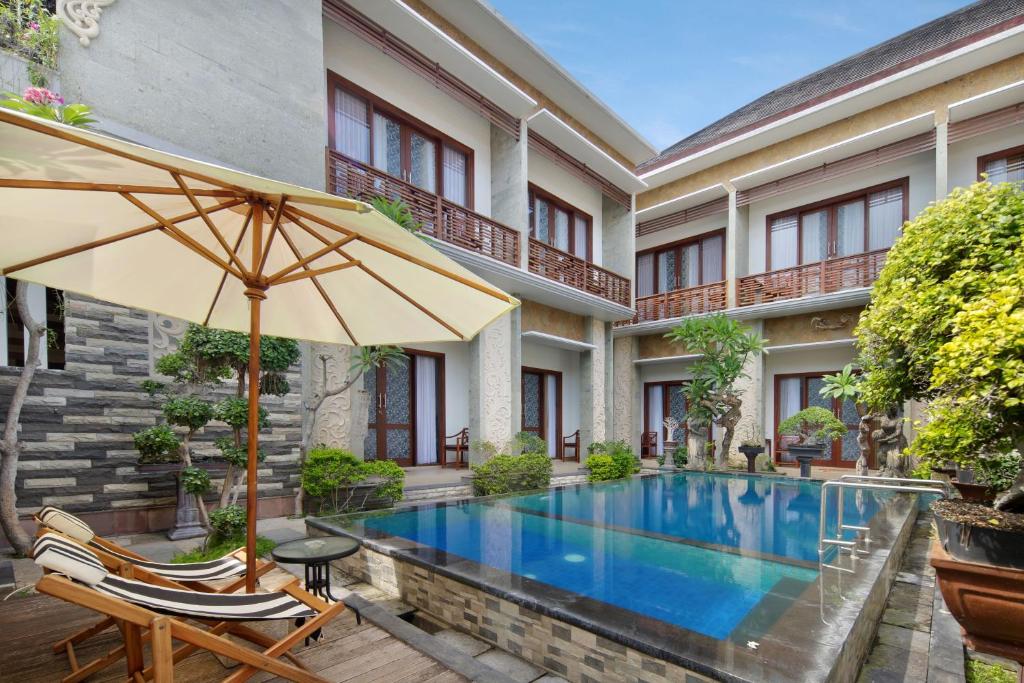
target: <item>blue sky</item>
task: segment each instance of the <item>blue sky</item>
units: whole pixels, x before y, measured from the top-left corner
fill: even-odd
[[[776,3],[759,0],[536,0],[489,0],[494,7],[657,147],[664,148],[774,88],[967,4],[962,0],[785,0]]]

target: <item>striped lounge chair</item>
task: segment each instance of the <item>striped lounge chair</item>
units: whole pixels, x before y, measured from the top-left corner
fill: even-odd
[[[129,680],[173,681],[173,665],[200,648],[238,661],[243,665],[223,680],[235,682],[244,681],[262,670],[287,679],[307,683],[322,683],[323,679],[310,672],[290,651],[292,647],[321,628],[344,608],[342,603],[328,604],[299,588],[297,579],[275,592],[248,594],[209,593],[152,584],[112,574],[92,549],[58,534],[45,532],[35,542],[32,553],[34,561],[46,571],[35,587],[40,592],[94,610],[116,621],[124,639],[124,645],[86,667],[78,667],[72,658],[72,673],[64,681],[78,681],[122,658],[126,660]],[[302,624],[279,640],[246,626],[245,621],[302,620]],[[228,639],[228,633],[256,645],[262,650],[255,650]],[[146,642],[150,643],[152,663],[147,667],[142,650]],[[175,650],[173,640],[183,644]],[[189,621],[207,625],[203,629]]]

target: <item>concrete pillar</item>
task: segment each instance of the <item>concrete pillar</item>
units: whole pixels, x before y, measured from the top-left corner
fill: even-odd
[[[602,244],[600,265],[633,281],[635,277],[635,215],[634,210],[635,196],[631,196],[631,205],[626,207],[602,194]]]
[[[593,442],[606,440],[607,375],[606,375],[608,323],[589,317],[586,323],[586,341],[594,345],[594,349],[580,353],[580,424],[581,452],[585,452],[588,446]]]
[[[936,135],[935,148],[935,200],[940,201],[945,198],[949,191],[948,182],[948,109],[943,108],[935,112],[935,131]]]
[[[521,431],[522,421],[522,308],[518,307],[509,314],[511,327],[510,342],[510,359],[511,423],[510,427],[512,435]],[[521,298],[519,294],[515,294],[516,298]]]
[[[512,375],[511,359],[512,333],[512,315],[506,314],[486,327],[470,344],[469,425],[471,444],[480,441],[488,441],[500,447],[505,445],[512,437],[512,391],[510,379]],[[480,449],[471,448],[470,461],[476,463],[483,462],[484,456]]]
[[[765,417],[766,391],[772,390],[765,385],[764,376],[765,354],[759,353],[751,356],[744,366],[745,377],[741,377],[734,386],[741,392],[740,397],[742,401],[740,419],[737,426],[731,450],[728,456],[729,460],[745,464],[745,457],[738,451],[738,447],[743,440],[753,433],[758,433],[764,438],[772,438],[765,426]],[[759,334],[763,334],[763,321],[753,321],[748,324],[752,330]]]
[[[353,425],[356,419],[361,419],[364,427],[368,422],[368,415],[353,415],[355,393],[363,390],[363,382],[359,381],[346,392],[326,399],[318,411],[312,426],[311,444],[324,444],[328,446],[349,449],[361,458],[364,444],[352,442]],[[303,401],[309,401],[312,394],[322,391],[324,386],[324,365],[320,357],[327,356],[326,379],[327,387],[335,387],[343,383],[348,374],[354,347],[332,344],[302,343],[302,355]],[[303,422],[314,418],[303,410]]]
[[[528,217],[528,193],[527,172],[528,150],[526,120],[520,120],[520,134],[518,139],[492,124],[490,129],[491,155],[491,217],[500,222],[519,231],[521,236],[520,245],[520,267],[526,270],[527,262],[529,226]]]
[[[639,346],[637,337],[617,337],[613,340],[612,383],[611,392],[613,407],[612,435],[614,439],[625,441],[631,445],[635,453],[639,453],[641,432],[642,406],[641,387],[637,367],[634,362],[639,356]]]
[[[725,269],[727,301],[727,308],[733,308],[737,306],[737,278],[747,275],[748,265],[748,228],[749,206],[738,207],[737,198],[738,193],[735,187],[727,184],[728,194],[728,219],[726,233],[726,256]]]

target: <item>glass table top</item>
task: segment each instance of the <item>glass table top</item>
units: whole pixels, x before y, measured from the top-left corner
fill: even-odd
[[[284,543],[275,547],[272,552],[273,559],[288,563],[310,563],[327,561],[347,556],[356,552],[360,545],[358,540],[352,538],[331,536],[306,538]]]

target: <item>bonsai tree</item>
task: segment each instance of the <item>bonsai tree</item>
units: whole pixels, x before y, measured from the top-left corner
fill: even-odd
[[[28,282],[18,280],[15,298],[8,310],[16,312],[13,322],[22,324],[27,334],[25,361],[7,407],[2,436],[0,440],[0,526],[14,549],[21,554],[28,554],[33,540],[19,524],[15,489],[22,444],[19,440],[21,413],[37,368],[40,364],[40,348],[47,338],[47,321],[34,318],[28,304]],[[27,90],[21,98],[8,96],[0,102],[0,106],[18,110],[38,117],[61,121],[72,126],[85,127],[92,122],[89,109],[83,105],[65,105],[61,96],[48,91],[34,102],[28,99],[37,99],[35,95]],[[56,37],[58,20],[54,20],[52,36]],[[74,115],[65,117],[64,112],[72,106]],[[41,86],[46,84],[33,76],[33,84]],[[15,21],[20,27],[24,18],[19,14]],[[0,13],[9,12],[8,8],[0,7]],[[46,27],[51,26],[47,20],[40,23]],[[54,44],[53,55],[55,59],[56,48]]]
[[[858,434],[857,439],[859,455],[856,465],[857,473],[863,475],[868,475],[868,455],[870,451],[873,425],[877,418],[876,414],[869,411],[862,399],[862,391],[863,375],[855,372],[853,364],[847,364],[840,372],[822,377],[824,385],[819,392],[822,397],[852,402],[858,415]]]
[[[912,399],[928,402],[929,419],[907,452],[934,465],[953,460],[964,467],[984,468],[983,461],[1015,451],[1024,453],[1024,191],[1011,184],[991,185],[983,182],[954,192],[945,200],[927,207],[916,219],[905,224],[903,235],[890,251],[856,331],[865,372],[864,401],[877,410]],[[995,502],[995,508],[1006,511],[1024,510],[1024,472],[1018,472],[1012,485]]]
[[[760,336],[737,321],[721,313],[707,317],[687,319],[664,336],[669,339],[684,346],[688,353],[701,354],[693,366],[693,379],[687,391],[691,412],[696,407],[695,423],[701,434],[706,434],[711,421],[723,428],[723,443],[715,458],[716,468],[725,466],[741,413],[742,393],[735,385],[738,380],[747,376],[743,368],[751,355],[762,351],[765,343]],[[691,453],[703,452],[703,448],[695,448],[695,444],[690,447]]]
[[[797,438],[794,445],[815,448],[824,448],[845,435],[848,431],[846,425],[839,420],[831,411],[821,407],[809,407],[798,412],[782,421],[779,425],[778,430],[781,435],[793,436]]]

